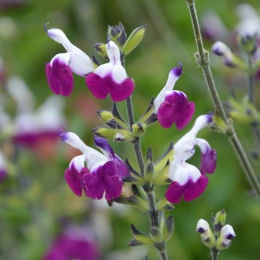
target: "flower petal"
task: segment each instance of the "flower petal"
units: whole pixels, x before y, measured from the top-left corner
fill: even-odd
[[[159,107],[164,100],[167,93],[167,91],[168,91],[172,90],[177,80],[178,80],[182,73],[182,66],[180,63],[180,66],[176,67],[173,68],[170,72],[168,76],[168,77],[167,81],[165,85],[154,100],[155,110],[157,112]]]
[[[165,128],[167,128],[171,127],[173,123],[176,123],[176,127],[180,130],[182,130],[188,123],[192,117],[193,113],[194,115],[195,106],[193,102],[189,102],[186,95],[183,92],[179,91],[171,91],[166,94],[164,102],[163,101],[159,107],[157,115],[159,123]]]
[[[106,139],[101,137],[95,136],[94,139],[95,145],[102,150],[102,151],[107,157],[111,159],[115,157],[115,156],[114,152],[112,148]]]
[[[179,203],[181,199],[182,194],[184,189],[184,186],[180,185],[179,183],[174,181],[174,182],[171,183],[166,192],[166,197],[168,201],[174,204]]]
[[[72,71],[76,74],[80,76],[85,76],[91,72],[95,71],[94,70],[94,66],[92,61],[87,54],[86,54],[82,51],[76,51],[70,53],[70,58],[69,65]]]
[[[183,196],[185,201],[187,201],[187,202],[195,199],[199,196],[204,192],[206,188],[208,183],[208,179],[205,175],[201,175],[199,179],[195,182],[194,182],[191,180],[189,180],[187,184],[185,186]]]
[[[109,92],[111,83],[109,78],[107,77],[103,78],[98,75],[94,73],[90,73],[86,78],[86,84],[88,88],[95,97],[99,99],[105,99],[107,96]]]
[[[59,58],[60,56],[59,57],[54,59],[52,63],[53,64],[47,63],[46,66],[46,74],[48,82],[49,85],[52,91],[57,95],[69,96],[71,93],[74,87],[74,83],[73,76],[72,72],[70,68],[63,60]]]
[[[80,178],[79,176],[80,174],[76,169],[75,167],[70,167],[72,168],[67,168],[65,171],[65,179],[67,183],[70,188],[74,193],[76,195],[80,197],[82,194],[82,188]]]
[[[131,96],[132,92],[133,93],[135,86],[134,81],[130,78],[126,78],[123,82],[119,83],[112,81],[112,85],[110,91],[111,99],[116,102],[119,102],[124,100]]]

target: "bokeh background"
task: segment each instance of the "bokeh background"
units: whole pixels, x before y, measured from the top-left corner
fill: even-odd
[[[14,75],[22,77],[28,85],[36,100],[36,107],[53,94],[49,88],[45,76],[45,65],[56,53],[64,51],[61,46],[49,39],[43,29],[45,23],[49,23],[47,27],[58,27],[65,32],[72,42],[90,55],[95,53],[93,46],[95,42],[105,42],[107,25],[117,25],[120,20],[129,34],[136,27],[146,24],[147,29],[144,41],[126,60],[127,73],[135,79],[136,87],[133,98],[136,119],[143,113],[152,96],[156,96],[166,80],[169,70],[179,62],[183,63],[184,73],[175,87],[185,92],[196,104],[196,111],[192,122],[181,133],[175,128],[163,129],[157,124],[149,128],[142,140],[143,151],[152,146],[155,159],[164,152],[170,142],[174,142],[190,128],[196,116],[213,109],[200,69],[194,62],[193,53],[196,51],[189,16],[185,1],[174,0],[61,0],[57,1],[31,0],[0,0],[0,54],[3,60],[6,78]],[[118,259],[118,252],[130,250],[125,246],[131,239],[129,227],[133,221],[140,229],[147,229],[149,225],[146,216],[134,209],[112,209],[105,205],[96,204],[85,197],[77,198],[67,187],[63,174],[74,151],[59,142],[54,148],[50,143],[40,145],[37,150],[21,148],[14,161],[12,144],[7,140],[1,138],[1,149],[4,150],[12,164],[10,176],[0,183],[0,259],[21,260],[42,259],[59,233],[68,225],[87,225],[93,236],[98,238],[102,259]],[[180,202],[170,214],[174,215],[175,227],[173,238],[167,243],[170,259],[187,260],[208,259],[209,255],[208,249],[201,244],[199,235],[194,230],[199,218],[209,219],[212,214],[224,208],[228,215],[227,222],[233,226],[237,235],[230,249],[221,253],[220,260],[259,260],[260,250],[259,244],[260,234],[260,203],[252,194],[230,145],[225,137],[211,130],[204,130],[200,135],[208,140],[218,153],[218,164],[216,173],[210,176],[209,186],[204,194],[190,203]],[[101,102],[93,98],[87,89],[83,78],[74,76],[76,84],[72,95],[64,99],[67,129],[76,132],[89,144],[93,143],[92,129],[101,124],[94,112],[99,109],[110,108],[110,100]],[[207,1],[197,0],[198,13],[201,17],[209,9],[216,11],[231,32],[238,21],[234,9],[243,1],[229,0]],[[231,87],[243,88],[246,83],[244,76],[223,67],[215,57],[211,57],[214,75],[222,100],[227,100]],[[257,148],[250,129],[238,123],[236,127],[248,154]],[[130,146],[113,144],[115,151],[135,163]],[[15,114],[14,102],[10,99],[7,104],[11,115]],[[246,1],[259,10],[259,0]],[[155,251],[150,250],[150,259],[158,259]],[[256,171],[260,170],[256,161],[252,160]],[[230,86],[236,76],[240,81]],[[213,42],[206,41],[206,45],[209,49]],[[199,156],[192,161],[198,164]],[[124,114],[124,105],[119,106]],[[138,256],[132,259],[142,259]],[[141,248],[142,253],[147,249]]]

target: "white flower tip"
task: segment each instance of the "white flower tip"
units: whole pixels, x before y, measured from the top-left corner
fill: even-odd
[[[197,131],[198,131],[203,128],[207,126],[213,121],[212,114],[213,113],[209,113],[205,115],[202,115],[198,117],[197,118],[195,122],[194,127],[196,130]]]
[[[115,42],[114,42],[110,40],[107,44],[106,47],[107,47],[107,51],[108,57],[111,63],[115,64],[119,62],[121,63],[120,56],[120,51],[118,47]]]
[[[200,233],[204,233],[208,231],[209,229],[209,223],[203,219],[200,219],[197,224],[196,229],[196,231]]]
[[[235,236],[236,238],[236,235],[232,226],[227,224],[228,225],[223,226],[221,230],[221,234],[223,235],[225,239],[232,240]]]
[[[220,56],[229,56],[231,53],[231,51],[229,47],[224,43],[220,41],[218,41],[214,43],[212,47],[212,52],[217,55]]]
[[[254,8],[250,5],[246,3],[241,3],[243,4],[239,4],[236,9],[236,13],[240,19],[248,19],[248,18],[253,16],[254,17],[258,16],[257,15],[257,13]]]
[[[62,44],[66,41],[68,40],[66,35],[65,34],[62,30],[55,28],[51,28],[53,29],[48,29],[47,32],[48,36],[55,41]]]

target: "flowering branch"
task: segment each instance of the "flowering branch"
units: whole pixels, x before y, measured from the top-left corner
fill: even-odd
[[[149,203],[150,218],[151,224],[151,234],[153,228],[159,229],[160,226],[159,213],[156,208],[155,192],[154,191],[153,185],[146,184],[143,186],[145,193],[146,191],[148,201]],[[136,156],[142,176],[144,175],[144,169],[145,169],[143,157],[141,148],[140,143],[140,139],[138,136],[134,141],[133,143]],[[128,117],[130,125],[130,126],[132,132],[132,126],[134,123],[133,112],[133,108],[131,98],[130,96],[126,101],[127,107]],[[160,256],[161,260],[167,260],[168,258],[164,240],[156,245],[156,249],[157,249]]]
[[[229,139],[240,162],[244,170],[244,172],[250,184],[259,197],[260,195],[260,185],[257,177],[254,172],[247,156],[238,138],[235,130],[233,127],[232,122],[228,117],[221,102],[212,74],[209,61],[209,54],[204,48],[198,18],[196,9],[195,4],[195,0],[186,0],[190,14],[196,42],[197,47],[198,51],[195,55],[196,60],[201,67],[202,68],[206,83],[211,96],[213,102],[217,112],[224,122],[226,129],[226,134]]]

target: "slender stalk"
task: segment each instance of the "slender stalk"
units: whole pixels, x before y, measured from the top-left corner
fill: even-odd
[[[218,260],[219,251],[214,248],[212,248],[211,251],[211,260]]]
[[[252,71],[253,70],[252,57],[249,53],[248,56],[248,65],[249,69],[248,80],[248,97],[249,103],[250,101],[253,105],[255,104],[255,100],[254,98],[255,94],[254,87],[255,87],[254,74]],[[257,143],[258,141],[258,145],[260,145],[260,135],[259,124],[258,122],[254,122],[251,124]]]
[[[158,211],[156,210],[156,206],[155,193],[153,187],[153,186],[146,185],[145,184],[144,189],[146,193],[149,204],[150,209],[149,214],[151,223],[151,227],[159,227],[160,220],[159,217]],[[143,157],[140,144],[140,140],[138,137],[133,143],[136,156],[139,166],[142,175],[144,175],[144,169],[145,169]],[[133,108],[131,97],[126,100],[128,118],[130,126],[130,127],[132,131],[132,127],[131,127],[134,123]],[[167,251],[166,252],[165,242],[161,242],[163,243],[160,243],[160,249],[156,248],[158,251],[161,260],[168,260]]]
[[[209,56],[208,52],[204,50],[203,42],[200,29],[197,13],[195,5],[195,0],[186,0],[190,14],[191,19],[194,32],[195,39],[198,51],[199,52],[195,56],[202,69],[206,83],[214,105],[217,112],[222,119],[225,123],[228,130],[227,135],[230,141],[239,160],[241,165],[244,170],[245,175],[253,189],[254,189],[258,196],[260,196],[260,185],[246,154],[238,138],[235,130],[232,125],[231,121],[228,117],[221,102],[212,74],[209,62]]]

